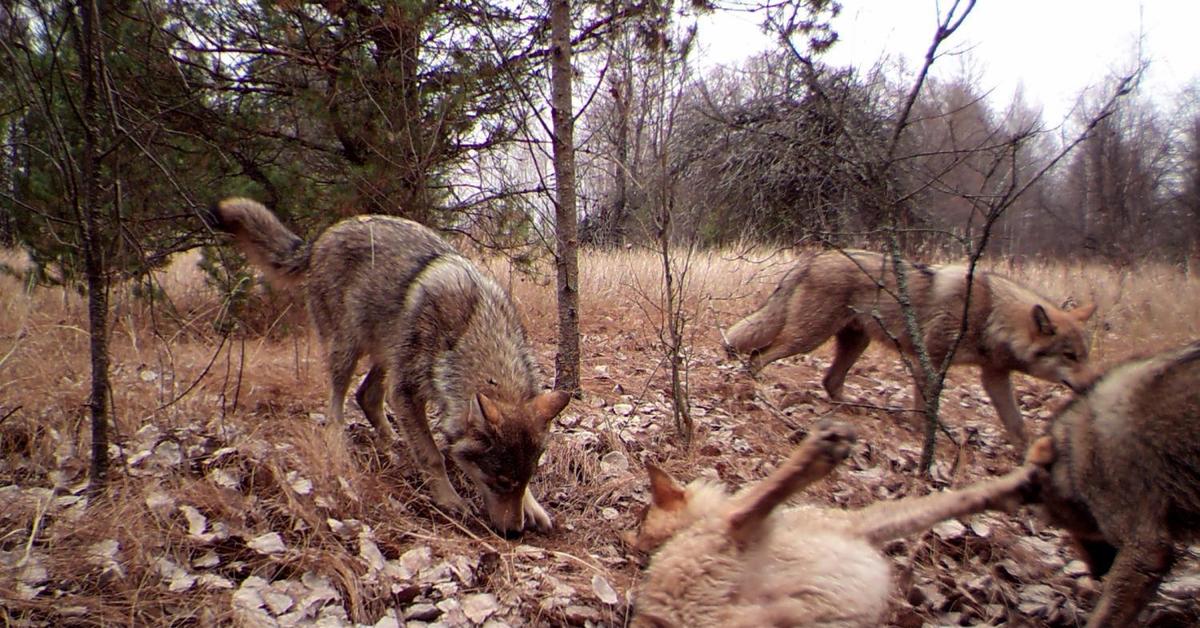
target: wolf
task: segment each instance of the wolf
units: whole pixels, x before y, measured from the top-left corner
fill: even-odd
[[[1068,530],[1095,578],[1103,578],[1103,592],[1089,619],[1088,627],[1134,625],[1138,616],[1175,560],[1175,544],[1200,542],[1200,340],[1187,346],[1122,363],[1101,376],[1087,391],[1074,397],[1052,419],[1049,433],[1052,451],[1040,497],[1047,520]]]
[[[855,435],[849,427],[835,423],[818,426],[779,468],[759,483],[730,496],[717,484],[699,479],[684,487],[659,468],[648,464],[652,501],[635,530],[624,539],[634,549],[654,553],[635,604],[634,626],[804,626],[873,627],[881,625],[891,586],[889,563],[880,549],[887,541],[920,532],[945,519],[991,509],[1010,509],[1033,498],[1043,469],[1031,462],[1003,476],[966,488],[876,504],[855,512],[806,506],[778,509],[793,493],[829,474],[848,454]]]
[[[287,229],[271,211],[249,198],[226,198],[212,207],[207,218],[215,228],[232,234],[236,246],[278,286],[303,285],[309,316],[327,352],[330,419],[341,423],[345,397],[357,363],[364,356],[370,367],[354,398],[374,428],[381,445],[388,446],[398,438],[383,410],[385,396],[397,417],[413,455],[431,485],[434,503],[450,511],[465,512],[468,506],[449,482],[444,459],[433,439],[426,412],[428,402],[438,406],[450,457],[479,490],[492,526],[507,536],[520,534],[530,523],[545,532],[554,525],[528,486],[543,451],[550,423],[566,406],[571,395],[563,391],[539,392],[531,349],[517,311],[506,291],[429,228],[405,219],[375,215],[358,216],[334,223],[309,244]]]
[[[848,371],[874,338],[909,355],[915,354],[913,341],[905,331],[904,318],[890,257],[867,251],[825,251],[803,258],[787,273],[761,307],[729,328],[723,335],[728,353],[746,355],[753,375],[774,360],[814,350],[833,335],[836,342],[835,357],[822,382],[830,398],[838,401]],[[981,370],[981,382],[1014,445],[1023,450],[1026,443],[1021,415],[1014,398],[1009,373],[1017,371],[1079,390],[1094,377],[1087,362],[1089,345],[1084,325],[1096,310],[1094,303],[1063,312],[1042,296],[1003,277],[978,270],[973,276],[966,326],[953,357],[953,363],[977,365]],[[939,369],[962,327],[968,272],[965,266],[932,267],[902,261],[910,298],[932,366]],[[918,410],[925,408],[920,377],[914,383],[914,398]]]

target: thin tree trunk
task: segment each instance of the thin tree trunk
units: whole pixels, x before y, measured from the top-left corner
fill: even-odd
[[[556,357],[555,388],[577,393],[580,389],[579,365],[580,361],[578,315],[578,275],[577,256],[578,248],[573,123],[571,50],[570,33],[571,24],[569,0],[552,0],[550,17],[552,44],[551,67],[551,101],[553,132],[553,152],[556,186],[556,261],[558,320],[558,351]]]
[[[104,257],[102,248],[100,222],[99,158],[100,101],[97,94],[100,83],[99,15],[96,0],[79,0],[79,11],[82,23],[80,59],[84,91],[81,113],[84,133],[84,149],[81,162],[83,191],[81,212],[83,216],[82,229],[88,297],[89,329],[92,373],[91,392],[89,403],[92,427],[92,458],[90,476],[90,490],[96,493],[105,487],[108,464],[108,437],[107,433],[109,384],[108,376],[107,329],[108,299]]]
[[[624,243],[624,228],[629,200],[628,193],[630,174],[630,106],[633,95],[632,69],[628,50],[624,50],[621,59],[621,72],[619,81],[614,90],[617,117],[616,160],[616,198],[605,228],[608,239],[606,243],[610,246],[618,246]]]
[[[674,176],[667,172],[665,148],[659,164],[659,173],[662,178],[659,202],[658,233],[658,243],[663,273],[666,304],[664,310],[666,333],[667,354],[670,367],[673,414],[677,431],[683,438],[686,447],[690,448],[694,435],[694,425],[691,415],[687,388],[684,382],[685,372],[683,328],[685,324],[683,308],[683,286],[675,284],[678,278],[682,283],[682,276],[676,277],[678,270],[672,266],[671,247],[673,227],[671,198],[674,194],[674,186],[667,178]]]

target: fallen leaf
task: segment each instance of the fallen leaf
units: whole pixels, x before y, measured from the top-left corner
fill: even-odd
[[[217,468],[212,470],[208,473],[208,478],[215,484],[223,488],[234,490],[240,488],[240,480],[228,471],[224,469]]]
[[[144,498],[144,502],[149,510],[160,515],[166,515],[174,508],[175,502],[174,498],[166,493],[160,491],[156,491],[149,494]]]
[[[272,590],[264,590],[261,594],[264,603],[271,612],[276,615],[280,615],[284,613],[293,606],[295,602],[292,597],[284,593]]]
[[[473,622],[480,624],[482,623],[499,609],[499,605],[495,596],[489,593],[480,593],[466,596],[461,603],[463,613]]]
[[[247,544],[248,546],[261,554],[270,554],[282,552],[286,549],[282,539],[278,533],[274,532],[270,532],[251,539]]]
[[[188,522],[188,533],[192,536],[200,536],[204,534],[207,528],[207,518],[197,510],[194,506],[184,504],[178,508],[184,515]]]
[[[307,479],[302,477],[295,471],[289,471],[286,475],[286,479],[293,490],[299,495],[307,495],[312,492],[313,487],[312,483]]]
[[[604,577],[599,574],[595,574],[592,579],[592,585],[593,591],[601,602],[611,605],[617,603],[619,599],[616,592]]]
[[[88,562],[101,567],[103,573],[112,572],[123,578],[125,574],[124,568],[115,560],[116,553],[119,549],[120,545],[118,541],[114,539],[109,539],[94,544],[89,547],[87,556]]]
[[[385,559],[375,542],[370,537],[366,529],[359,535],[359,544],[360,548],[359,555],[367,564],[369,570],[373,572],[382,570],[386,563]]]

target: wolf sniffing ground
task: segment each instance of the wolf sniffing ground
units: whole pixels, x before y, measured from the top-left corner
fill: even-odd
[[[904,266],[911,300],[931,363],[938,369],[958,338],[966,309],[966,326],[952,358],[954,363],[980,366],[982,384],[1014,444],[1023,449],[1025,441],[1023,422],[1013,394],[1010,373],[1016,371],[1079,389],[1091,378],[1087,363],[1089,346],[1084,324],[1096,310],[1094,304],[1065,312],[1038,294],[994,273],[976,272],[973,277],[970,301],[967,305],[967,268],[960,266],[933,267],[905,262]],[[826,251],[802,258],[782,279],[762,306],[729,328],[724,336],[729,350],[747,356],[753,374],[775,360],[814,350],[832,336],[836,341],[836,355],[822,382],[831,399],[839,400],[847,373],[873,340],[911,355],[915,344],[905,331],[895,275],[888,257],[865,251]],[[919,410],[923,405],[922,384],[914,384],[914,399]]]
[[[550,517],[527,488],[543,450],[551,421],[567,405],[570,395],[561,391],[539,392],[531,348],[519,315],[505,290],[430,229],[411,221],[387,216],[358,216],[332,225],[309,244],[291,232],[264,206],[246,198],[229,198],[212,208],[213,225],[232,234],[237,246],[278,285],[303,283],[310,318],[326,347],[329,376],[329,417],[341,424],[346,393],[359,360],[366,357],[370,368],[354,397],[386,447],[398,438],[383,410],[385,396],[398,419],[413,454],[432,486],[433,500],[442,507],[460,513],[468,508],[449,481],[443,457],[434,442],[426,414],[427,403],[437,404],[450,456],[478,488],[493,526],[503,533],[519,533],[529,522],[546,531],[553,527]]]
[[[1103,578],[1103,592],[1088,622],[1089,627],[1133,625],[1176,559],[1176,543],[1200,540],[1200,341],[1187,346],[1117,365],[1064,407],[1053,420],[1050,432],[1055,455],[1042,494],[1047,518],[1068,530],[1095,578]]]
[[[796,492],[829,474],[848,454],[855,436],[847,425],[831,424],[816,427],[790,458],[764,480],[731,496],[716,484],[700,479],[684,487],[655,466],[649,466],[652,501],[628,543],[637,549],[654,553],[635,602],[633,626],[807,626],[878,627],[887,609],[891,582],[889,564],[879,548],[887,541],[920,532],[945,519],[997,508],[1008,509],[1026,500],[1042,471],[1034,465],[1025,465],[1004,476],[958,490],[893,501],[881,501],[856,512],[803,506],[777,509]]]

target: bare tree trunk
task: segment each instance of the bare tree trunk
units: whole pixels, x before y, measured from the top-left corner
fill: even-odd
[[[3,138],[3,159],[5,167],[0,175],[0,182],[14,201],[19,203],[21,198],[19,181],[20,173],[24,171],[21,148],[28,139],[20,137],[24,124],[23,117],[14,116],[8,125]],[[15,241],[15,233],[16,227],[10,212],[0,212],[0,246],[12,246]]]
[[[90,489],[93,493],[104,489],[108,466],[108,399],[110,387],[108,377],[107,330],[108,299],[104,255],[101,242],[100,213],[99,155],[100,101],[98,96],[101,63],[98,8],[95,0],[80,0],[78,4],[82,31],[77,38],[84,90],[81,113],[84,139],[81,169],[83,193],[80,209],[87,285],[92,378],[89,404],[92,428],[92,458],[90,474]]]
[[[675,186],[669,179],[674,176],[667,171],[666,150],[662,149],[659,167],[660,180],[658,228],[658,243],[663,272],[665,299],[664,316],[667,329],[664,339],[670,368],[672,405],[677,432],[683,437],[685,446],[690,447],[694,436],[694,426],[690,411],[690,405],[687,386],[685,382],[686,373],[684,327],[686,323],[683,307],[683,275],[687,271],[673,267],[671,248],[673,228],[672,217],[674,190]]]
[[[555,388],[578,393],[580,387],[579,365],[580,361],[578,315],[578,271],[577,258],[578,248],[574,144],[573,129],[571,43],[570,36],[571,20],[569,0],[552,0],[550,17],[552,45],[551,64],[551,101],[553,132],[553,154],[556,184],[556,262],[558,317],[558,351],[556,357]]]
[[[628,191],[631,174],[630,151],[630,107],[633,96],[633,77],[629,50],[623,50],[620,61],[621,67],[620,77],[613,88],[617,119],[616,154],[617,167],[616,172],[616,198],[606,226],[609,246],[618,246],[624,243],[626,217],[629,202]]]

